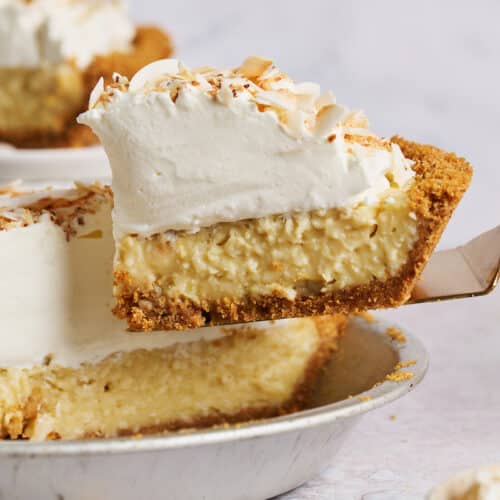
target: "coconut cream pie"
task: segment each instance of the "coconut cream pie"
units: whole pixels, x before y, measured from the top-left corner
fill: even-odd
[[[2,348],[0,355],[0,436],[6,438],[49,439],[62,438],[103,437],[205,426],[277,415],[302,408],[319,371],[332,354],[345,320],[341,316],[265,323],[229,328],[216,327],[187,332],[157,332],[150,335],[128,333],[124,324],[112,315],[112,264],[114,249],[111,227],[112,195],[107,187],[80,185],[74,188],[45,190],[29,193],[13,185],[0,192],[0,332]]]
[[[21,147],[81,146],[96,143],[97,139],[88,129],[75,124],[75,118],[85,107],[88,95],[101,75],[109,83],[114,70],[131,76],[140,68],[153,60],[171,55],[172,49],[170,38],[158,28],[145,26],[136,28],[129,18],[124,3],[120,0],[0,0],[0,140]]]
[[[315,83],[296,83],[267,59],[250,57],[238,68],[223,70],[207,67],[188,69],[175,60],[157,61],[139,71],[130,81],[116,74],[114,84],[104,87],[101,81],[91,95],[89,110],[77,119],[93,129],[105,147],[112,169],[115,198],[114,221],[116,252],[114,267],[116,316],[127,319],[132,330],[185,329],[210,324],[358,311],[399,305],[405,301],[457,203],[469,184],[471,169],[466,161],[432,147],[415,144],[400,138],[384,139],[370,131],[365,116],[338,104],[331,92],[322,93]]]

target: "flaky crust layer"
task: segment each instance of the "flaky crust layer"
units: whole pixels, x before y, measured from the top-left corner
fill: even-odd
[[[350,314],[371,309],[395,307],[402,304],[408,299],[423,268],[433,251],[453,211],[469,185],[473,170],[466,160],[428,145],[422,145],[394,136],[393,141],[399,145],[406,157],[414,160],[415,180],[409,194],[410,204],[417,217],[418,238],[399,274],[386,280],[373,279],[370,283],[330,292],[298,297],[292,300],[276,295],[249,296],[242,298],[227,297],[214,301],[207,300],[197,303],[185,298],[173,298],[163,295],[158,296],[148,290],[139,290],[131,284],[126,273],[115,273],[115,280],[122,292],[117,301],[114,311],[116,316],[127,320],[131,330],[146,331],[157,329],[190,329],[206,325],[211,325],[293,317],[314,316],[339,313]],[[143,301],[149,304],[147,309],[140,306]]]
[[[98,138],[93,133],[89,127],[75,123],[79,113],[87,110],[88,97],[100,77],[104,76],[105,84],[110,84],[112,80],[112,74],[116,72],[131,78],[137,71],[147,64],[155,60],[170,57],[173,52],[173,44],[168,34],[155,26],[141,26],[137,28],[131,52],[122,53],[117,52],[101,56],[97,56],[82,74],[84,90],[80,110],[70,118],[60,134],[32,132],[10,132],[6,130],[0,130],[0,142],[7,142],[19,148],[43,148],[80,147],[92,145],[99,143]]]

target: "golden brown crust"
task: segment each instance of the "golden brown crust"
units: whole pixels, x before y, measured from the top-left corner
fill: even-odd
[[[432,253],[453,211],[469,185],[473,170],[468,162],[452,153],[446,153],[432,146],[417,144],[396,136],[393,141],[400,146],[405,156],[415,161],[415,181],[409,193],[411,206],[417,217],[418,239],[399,275],[385,280],[374,279],[369,283],[318,295],[300,296],[292,300],[277,295],[261,296],[251,296],[236,299],[231,297],[198,303],[185,298],[174,299],[148,290],[138,290],[129,283],[126,273],[116,273],[115,280],[120,286],[121,294],[118,298],[114,311],[117,316],[128,321],[131,330],[148,331],[155,329],[188,329],[210,324],[214,325],[291,317],[314,316],[337,313],[350,314],[370,309],[396,307],[407,300],[425,264]],[[148,304],[147,309],[140,306],[144,303]]]
[[[173,45],[170,37],[162,30],[153,26],[138,26],[134,40],[132,51],[125,53],[116,52],[111,54],[96,57],[83,73],[84,91],[82,97],[82,102],[78,113],[71,116],[61,134],[24,132],[12,132],[0,130],[0,142],[7,142],[19,148],[41,148],[82,147],[97,144],[98,140],[89,127],[75,123],[76,116],[87,109],[88,97],[100,77],[104,76],[105,84],[111,83],[113,73],[117,72],[129,78],[145,65],[155,60],[170,57],[173,52]]]

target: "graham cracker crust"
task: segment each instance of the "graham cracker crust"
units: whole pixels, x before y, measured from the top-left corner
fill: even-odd
[[[0,130],[0,142],[6,142],[20,148],[47,148],[80,147],[98,144],[99,140],[93,133],[89,127],[76,123],[76,116],[87,109],[89,95],[100,77],[104,77],[105,85],[112,83],[112,74],[116,72],[131,78],[137,71],[147,64],[155,60],[170,57],[173,52],[173,45],[170,36],[159,28],[152,26],[138,26],[131,51],[126,53],[116,52],[109,54],[95,57],[89,66],[84,70],[82,75],[84,86],[84,90],[80,109],[67,123],[60,134],[27,132],[23,133]]]
[[[400,146],[405,156],[414,161],[415,180],[409,192],[410,206],[416,215],[418,238],[399,274],[386,280],[373,279],[370,283],[330,292],[298,297],[292,300],[276,295],[249,296],[242,298],[225,297],[218,300],[205,300],[198,303],[182,297],[174,298],[163,295],[158,296],[149,290],[139,290],[130,284],[126,273],[115,273],[115,283],[119,283],[122,293],[117,299],[114,312],[117,317],[127,320],[131,331],[150,331],[156,329],[193,329],[201,326],[295,317],[328,315],[338,313],[349,315],[371,309],[396,307],[404,303],[409,297],[423,268],[433,251],[450,217],[469,185],[472,175],[472,168],[466,160],[429,145],[418,144],[396,136],[391,139]],[[146,309],[139,306],[144,299],[151,305]]]

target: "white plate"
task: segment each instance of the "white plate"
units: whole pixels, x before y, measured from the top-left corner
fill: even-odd
[[[13,499],[96,500],[132,500],[164,498],[170,500],[263,500],[295,488],[313,477],[330,463],[361,415],[406,394],[423,378],[427,368],[427,355],[419,340],[405,332],[408,341],[404,344],[390,340],[386,333],[389,324],[383,322],[367,323],[360,319],[352,319],[349,325],[347,335],[342,339],[339,352],[327,369],[318,384],[312,408],[292,415],[224,429],[217,429],[144,438],[34,443],[26,442],[0,442],[0,491],[3,498]],[[405,370],[414,372],[413,378],[401,382],[386,381],[385,376],[391,372],[396,362],[414,360],[416,364]],[[330,499],[336,495],[333,491],[328,491]]]
[[[47,179],[70,180],[87,180],[109,178],[111,174],[107,157],[102,146],[96,146],[77,148],[45,149],[18,149],[2,143],[0,147],[0,182],[3,183],[18,179],[29,181],[42,181]]]

